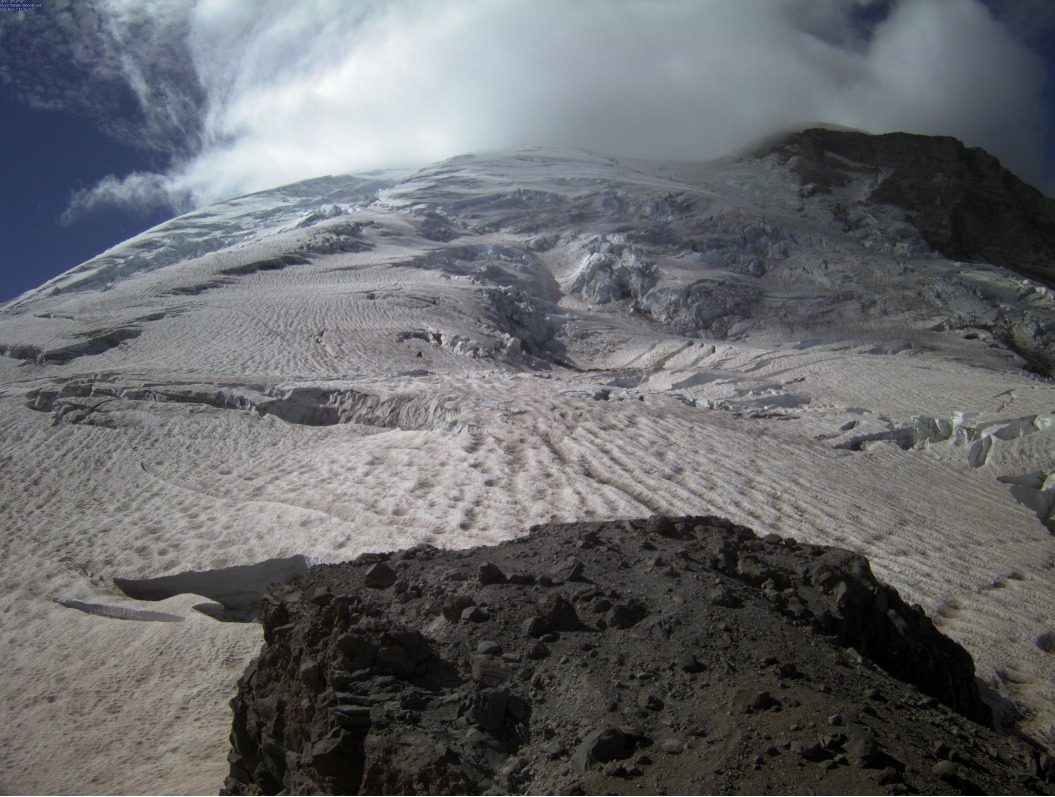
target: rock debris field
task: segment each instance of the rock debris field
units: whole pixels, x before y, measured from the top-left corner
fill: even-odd
[[[352,563],[320,566],[268,592],[263,611],[265,646],[241,680],[235,701],[227,794],[324,793],[629,793],[1051,793],[1055,758],[1027,740],[994,733],[991,710],[981,699],[970,654],[939,632],[925,614],[872,576],[867,559],[846,550],[765,536],[717,517],[653,518],[642,520],[539,526],[521,540],[454,553],[423,546],[387,554],[365,554]]]

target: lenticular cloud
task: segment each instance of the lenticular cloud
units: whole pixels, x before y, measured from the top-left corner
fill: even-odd
[[[100,204],[142,203],[145,185],[154,197],[159,187],[175,207],[184,208],[313,176],[423,163],[451,155],[523,143],[588,147],[612,155],[676,158],[713,158],[781,129],[822,121],[879,132],[896,130],[952,135],[993,152],[1015,171],[1037,184],[1043,179],[1041,93],[1044,88],[1044,65],[975,0],[898,2],[887,12],[872,4],[804,4],[795,0],[758,4],[731,2],[560,2],[553,0],[351,3],[316,0],[288,3],[247,0],[166,0],[147,5],[107,0],[98,6],[108,32],[109,64],[121,64],[152,135],[170,142],[175,131],[184,130],[183,147],[173,147],[172,167],[149,182],[141,175],[109,179],[77,200],[76,213]],[[157,27],[170,27],[186,50],[161,47]],[[167,117],[162,108],[183,109]]]

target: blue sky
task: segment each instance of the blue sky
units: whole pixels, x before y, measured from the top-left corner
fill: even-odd
[[[384,0],[38,0],[0,9],[0,302],[9,299],[179,212],[241,194],[325,174],[421,164],[464,152],[520,144],[584,146],[612,156],[714,158],[781,129],[819,120],[879,132],[894,130],[951,135],[991,151],[1021,176],[1050,194],[1055,156],[1055,3],[1044,0],[615,0]]]

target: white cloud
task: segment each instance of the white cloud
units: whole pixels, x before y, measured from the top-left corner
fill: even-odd
[[[832,109],[847,123],[880,133],[900,129],[921,133],[955,135],[971,145],[984,147],[1022,176],[1039,182],[1043,175],[1043,92],[1046,80],[1043,59],[1023,47],[979,4],[954,0],[923,0],[900,5],[886,22],[879,27],[868,53],[864,75],[851,94],[837,99],[845,107]]]
[[[62,224],[68,224],[83,216],[97,211],[116,208],[134,215],[146,215],[165,209],[188,210],[194,205],[191,196],[179,192],[166,176],[152,173],[134,172],[121,178],[111,174],[102,179],[90,189],[83,189],[75,192],[61,218]]]
[[[151,84],[150,56],[177,60],[157,31],[180,31],[197,77],[187,96],[202,96],[192,154],[152,182],[136,176],[99,185],[83,203],[164,191],[202,203],[323,174],[427,162],[454,154],[521,143],[585,146],[606,154],[690,158],[716,157],[782,128],[821,120],[880,132],[892,130],[951,135],[988,149],[1030,181],[1043,180],[1041,99],[1045,66],[974,0],[900,0],[881,24],[861,27],[860,13],[869,3],[789,0],[389,0],[380,3],[336,0],[99,0],[114,41],[128,48],[127,77],[147,117],[169,132],[190,117],[173,83]],[[134,36],[146,15],[156,31],[144,40]],[[181,108],[167,120],[164,108]]]

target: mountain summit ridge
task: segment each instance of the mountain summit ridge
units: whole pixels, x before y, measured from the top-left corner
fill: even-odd
[[[1020,179],[982,148],[968,147],[956,138],[899,133],[874,135],[858,132],[813,128],[782,137],[778,142],[757,151],[757,155],[775,154],[780,163],[789,165],[801,179],[805,196],[828,195],[863,178],[873,183],[858,202],[892,205],[901,209],[934,249],[950,259],[989,262],[1012,270],[1055,288],[1055,201]]]

